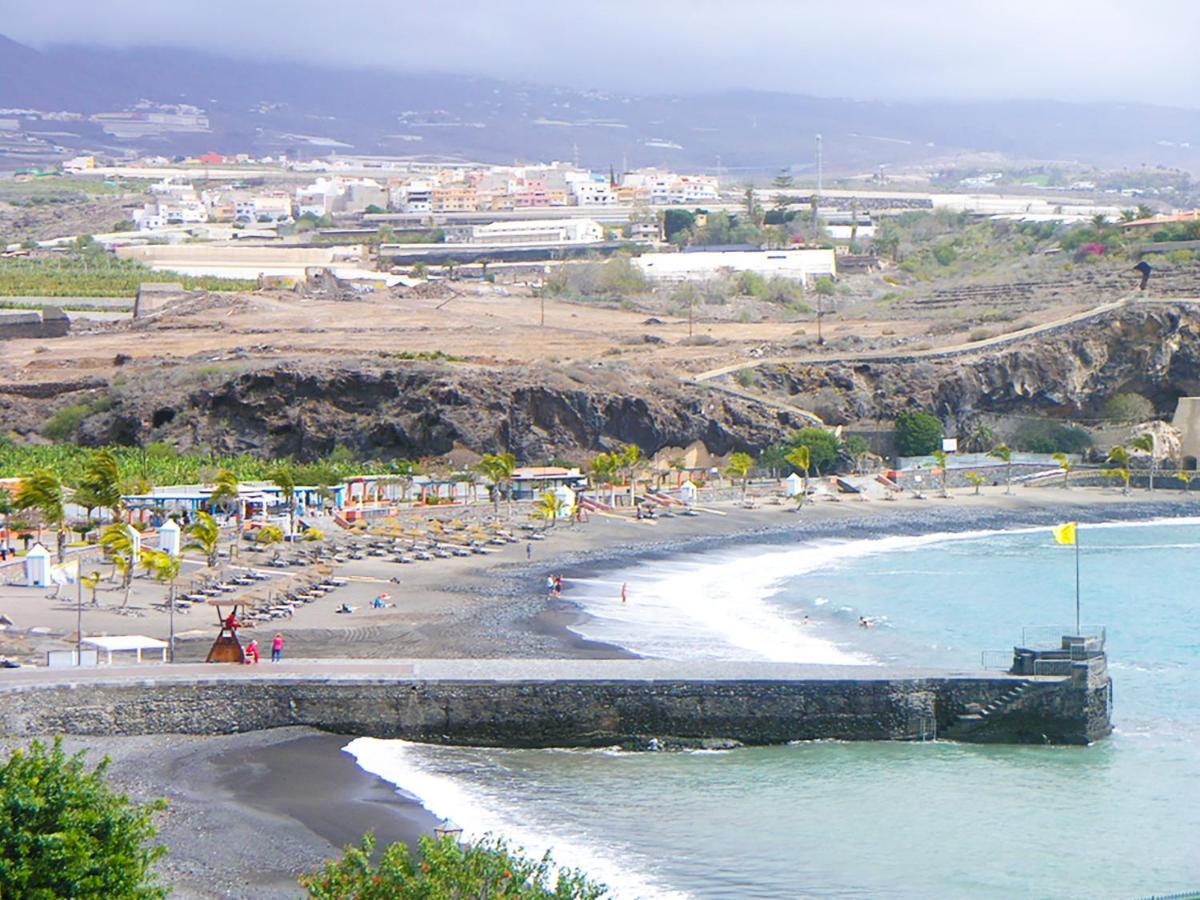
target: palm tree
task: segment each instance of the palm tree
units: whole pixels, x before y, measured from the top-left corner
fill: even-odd
[[[990,457],[995,458],[1005,463],[1006,473],[1006,485],[1005,494],[1011,494],[1012,464],[1012,450],[1005,444],[999,444],[986,454]]]
[[[237,534],[240,538],[242,529],[241,510],[241,505],[239,501],[239,484],[235,473],[229,469],[220,469],[214,481],[214,487],[209,499],[211,504],[219,504],[228,512],[232,511],[235,516]]]
[[[1114,467],[1105,473],[1110,477],[1119,477],[1123,479],[1123,494],[1130,494],[1130,459],[1128,451],[1124,446],[1118,445],[1111,449],[1106,461]]]
[[[981,486],[988,480],[983,476],[976,472],[972,471],[965,473],[965,476],[974,487],[974,495],[979,495]]]
[[[620,467],[625,471],[629,485],[630,507],[636,506],[636,470],[641,460],[641,449],[635,444],[626,444],[622,448],[617,458]]]
[[[256,541],[264,547],[269,547],[283,541],[285,536],[280,528],[274,525],[266,525],[259,530]],[[276,557],[279,555],[277,550]]]
[[[65,516],[62,483],[56,474],[46,467],[37,470],[18,483],[14,508],[20,510],[36,509],[40,515],[38,527],[38,541],[41,542],[43,524],[53,526],[57,532],[61,532]],[[62,563],[63,543],[60,539],[58,543],[58,559]]]
[[[9,530],[10,518],[13,508],[13,503],[7,490],[0,489],[0,536],[0,541],[6,546],[10,546]]]
[[[124,591],[124,596],[121,609],[125,609],[128,603],[135,563],[134,556],[135,544],[131,525],[124,523],[111,523],[102,530],[99,540],[100,545],[110,557],[113,564],[113,576],[119,571],[122,577],[121,586]]]
[[[1140,450],[1148,453],[1150,457],[1149,479],[1148,488],[1150,491],[1154,491],[1154,482],[1157,464],[1156,449],[1156,443],[1152,432],[1145,432],[1138,435],[1130,441],[1130,448]]]
[[[108,450],[100,450],[92,456],[80,484],[80,490],[85,492],[85,496],[94,503],[96,507],[110,510],[112,521],[117,521],[123,502],[121,480],[116,457]]]
[[[547,489],[536,502],[534,508],[534,515],[546,521],[551,528],[565,510],[565,504],[561,497],[553,491]]]
[[[485,454],[475,468],[493,483],[493,498],[495,505],[495,513],[499,515],[499,503],[502,493],[506,493],[511,508],[512,493],[511,484],[515,467],[515,456],[511,453],[504,452],[497,454]]]
[[[609,506],[613,505],[613,491],[616,471],[618,467],[618,463],[612,454],[606,453],[599,453],[592,461],[589,467],[589,478],[596,487],[603,484],[609,487],[610,493]]]
[[[175,635],[175,584],[181,568],[182,558],[173,556],[165,551],[151,551],[146,554],[146,567],[157,581],[168,584],[169,634],[169,645],[168,656],[170,662],[174,663]]]
[[[742,487],[741,496],[742,501],[745,502],[747,492],[749,475],[754,466],[754,459],[750,454],[739,452],[731,455],[725,471],[731,477],[739,479]]]
[[[1055,452],[1052,456],[1063,473],[1064,478],[1063,487],[1069,487],[1068,480],[1070,471],[1073,469],[1073,464],[1066,454],[1062,452]]]
[[[785,457],[785,461],[798,470],[802,472],[803,482],[803,489],[801,497],[807,497],[809,473],[811,465],[811,455],[810,448],[806,445],[802,445],[791,450]],[[803,500],[797,501],[802,504]]]
[[[947,475],[948,455],[946,451],[941,449],[935,449],[932,454],[934,459],[941,471],[941,495],[944,499],[948,497],[947,482]]]
[[[220,539],[220,527],[214,518],[206,512],[198,511],[194,522],[185,530],[192,539],[185,545],[185,549],[193,549],[201,552],[206,556],[208,568],[214,568],[217,563],[218,546]]]
[[[280,488],[282,496],[287,506],[289,521],[289,534],[295,533],[295,499],[296,493],[295,476],[292,468],[289,464],[283,463],[276,466],[272,471],[270,475],[271,480]]]
[[[91,592],[91,606],[98,606],[97,595],[98,587],[102,577],[101,571],[93,571],[87,575],[80,575],[80,584]]]

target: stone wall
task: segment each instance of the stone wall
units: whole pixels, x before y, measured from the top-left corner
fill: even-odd
[[[0,311],[0,340],[24,338],[47,338],[60,337],[70,333],[70,319],[57,306],[47,306],[40,310],[14,312]]]
[[[453,681],[296,678],[215,679],[199,681],[151,679],[130,683],[25,686],[0,692],[0,733],[11,734],[220,734],[302,724],[338,733],[449,744],[517,747],[643,745],[652,739],[689,741],[722,740],[763,745],[815,739],[870,740],[914,740],[952,731],[957,719],[971,707],[1001,701],[1023,680],[1010,678],[803,679],[776,681]],[[1037,703],[1028,703],[1013,716],[994,715],[979,735],[969,728],[960,739],[1017,742],[1086,743],[1107,733],[1107,702],[1103,708],[1103,730],[1085,712],[1089,694],[1068,680],[1036,682]]]

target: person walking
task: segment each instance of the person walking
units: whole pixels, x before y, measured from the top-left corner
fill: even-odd
[[[259,650],[256,638],[252,639],[246,647],[244,656],[246,664],[258,664],[259,660]]]
[[[281,658],[284,641],[283,637],[281,633],[276,633],[273,640],[272,644],[271,659],[273,663],[279,662]]]
[[[526,551],[527,549],[527,561],[531,560],[532,554],[532,542],[527,542]]]

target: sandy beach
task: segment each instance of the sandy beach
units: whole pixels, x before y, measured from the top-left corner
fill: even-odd
[[[1189,516],[1200,512],[1200,501],[1175,491],[1125,497],[1110,490],[1041,488],[1021,491],[886,502],[816,502],[797,513],[766,502],[751,510],[731,501],[702,516],[661,519],[651,523],[596,517],[580,526],[554,528],[545,542],[512,544],[487,557],[453,558],[401,566],[374,557],[347,563],[337,573],[352,580],[343,590],[298,610],[292,620],[256,629],[264,647],[275,630],[283,632],[290,658],[483,657],[572,657],[629,655],[622,648],[583,640],[571,630],[584,614],[570,602],[570,587],[560,599],[547,597],[544,582],[550,572],[568,579],[677,554],[763,543],[786,544],[836,538],[862,538],[1054,524],[1066,520],[1107,521]],[[370,829],[383,842],[413,839],[436,824],[417,802],[399,796],[392,786],[363,772],[340,750],[350,739],[295,728],[277,732],[207,738],[183,737],[71,739],[67,746],[113,757],[112,781],[137,798],[166,797],[170,807],[162,817],[160,838],[171,848],[161,870],[179,897],[302,897],[294,879]],[[2,586],[0,608],[15,623],[5,634],[7,648],[23,646],[30,655],[69,636],[75,625],[74,603],[46,601],[44,591]],[[162,586],[144,584],[137,598],[144,614],[132,618],[85,607],[85,629],[165,636],[166,614],[149,606],[149,597]],[[213,611],[199,608],[178,618],[181,659],[202,659],[212,635]],[[366,608],[369,598],[385,590],[396,605],[383,611]],[[333,612],[343,600],[359,607],[351,616]],[[106,607],[120,601],[101,594]]]

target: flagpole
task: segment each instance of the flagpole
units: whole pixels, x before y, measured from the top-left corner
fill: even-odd
[[[1080,566],[1079,533],[1078,525],[1076,525],[1075,532],[1075,579],[1076,583],[1075,588],[1076,610],[1076,636],[1081,636],[1080,613]]]

